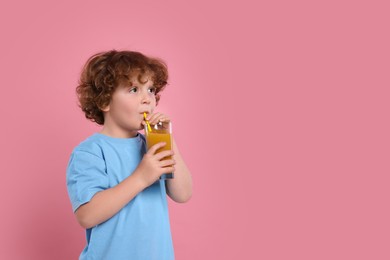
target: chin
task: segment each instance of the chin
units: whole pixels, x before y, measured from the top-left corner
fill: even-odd
[[[137,131],[138,133],[138,131],[143,129],[143,126],[141,125],[142,126],[132,125],[133,126],[129,125],[122,128],[126,130],[125,131],[129,132],[133,132]]]

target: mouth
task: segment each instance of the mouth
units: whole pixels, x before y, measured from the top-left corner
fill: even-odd
[[[150,113],[148,111],[144,111],[144,112],[141,112],[140,115],[142,118],[142,120],[145,120],[144,115],[145,112],[146,114],[147,115]]]
[[[139,114],[143,117],[144,117],[144,113],[146,113],[147,117],[150,113],[149,111],[144,111]]]

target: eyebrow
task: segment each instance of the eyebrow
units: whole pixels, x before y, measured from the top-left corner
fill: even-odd
[[[132,84],[134,85],[125,86],[128,87],[140,87],[140,85],[138,84]],[[154,84],[148,87],[149,88],[156,88],[156,87]]]

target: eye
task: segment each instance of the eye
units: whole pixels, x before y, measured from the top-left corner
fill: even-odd
[[[151,93],[155,94],[157,89],[154,87],[152,87],[148,89],[152,92]]]
[[[137,90],[137,87],[133,87],[135,88],[131,88],[129,91],[129,92],[133,92],[134,94]],[[135,92],[133,91],[134,89],[135,91]]]

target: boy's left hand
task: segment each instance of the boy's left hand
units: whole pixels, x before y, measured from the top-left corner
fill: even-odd
[[[170,118],[166,115],[161,113],[156,112],[158,113],[147,114],[147,119],[151,125],[154,125],[159,123],[160,122],[170,122]],[[145,125],[145,120],[141,123],[144,125]]]

